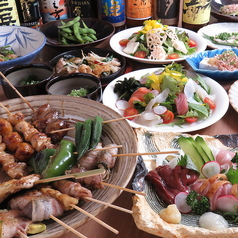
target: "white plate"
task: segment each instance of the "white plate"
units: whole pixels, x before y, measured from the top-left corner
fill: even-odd
[[[187,57],[191,56],[192,55],[185,56],[181,58],[178,59],[156,60],[145,59],[132,56],[123,52],[124,47],[120,46],[119,41],[123,39],[128,39],[133,33],[137,32],[143,28],[141,27],[134,27],[118,32],[117,34],[113,35],[109,42],[112,49],[121,55],[128,58],[144,63],[155,64],[168,64],[175,61],[177,62],[182,61]],[[176,28],[179,30],[184,31],[188,33],[189,37],[197,43],[196,49],[197,49],[196,53],[201,52],[205,50],[207,46],[205,39],[196,33],[192,31],[182,28],[170,26],[170,28]]]
[[[216,107],[208,118],[203,120],[199,120],[191,124],[187,124],[182,126],[173,126],[163,125],[156,127],[148,127],[140,125],[132,121],[128,120],[129,124],[134,128],[144,128],[149,131],[153,131],[168,132],[172,131],[175,132],[189,132],[199,130],[207,127],[213,124],[222,118],[226,112],[228,108],[229,104],[229,98],[224,88],[220,84],[208,77],[200,75],[206,82],[211,88],[211,94],[216,95],[215,99]],[[126,78],[134,77],[138,80],[144,75],[148,73],[152,73],[160,68],[147,68],[149,69],[144,69],[131,72],[121,76],[111,82],[105,89],[103,95],[103,104],[111,108],[119,113],[123,116],[123,112],[116,107],[116,103],[118,99],[118,95],[114,93],[114,87],[117,81],[121,80],[122,81]],[[187,71],[187,75],[191,77],[196,77],[196,73],[191,71]]]
[[[228,93],[229,97],[230,103],[234,109],[238,112],[238,80],[234,82],[231,86]]]
[[[216,23],[203,27],[198,30],[198,34],[203,37],[203,34],[205,34],[209,36],[214,36],[220,34],[218,33],[227,32],[231,33],[234,32],[238,32],[238,23],[230,23],[224,22],[226,23]],[[206,40],[206,44],[210,47],[216,49],[230,49],[233,47],[229,46],[216,44],[212,43],[210,40],[203,38]]]

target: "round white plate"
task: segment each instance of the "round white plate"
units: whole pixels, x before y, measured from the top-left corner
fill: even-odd
[[[238,112],[238,80],[234,82],[231,86],[228,93],[229,98],[230,102],[230,103],[234,109]]]
[[[128,39],[133,33],[137,32],[143,28],[141,27],[132,27],[134,28],[129,28],[125,30],[119,32],[112,36],[109,43],[110,43],[111,48],[116,52],[125,57],[144,63],[155,64],[168,64],[172,62],[177,62],[182,61],[187,57],[191,56],[192,55],[185,56],[181,58],[177,59],[157,60],[153,60],[140,58],[132,56],[123,52],[124,47],[120,46],[119,41],[123,39]],[[192,31],[182,28],[170,26],[170,28],[176,28],[182,31],[184,31],[188,33],[189,37],[197,43],[196,50],[197,48],[196,54],[205,50],[207,46],[205,39],[196,33]]]
[[[222,23],[216,23],[200,28],[197,33],[201,36],[203,37],[203,34],[205,34],[209,36],[214,36],[220,34],[218,33],[227,32],[231,33],[234,32],[238,32],[238,23],[231,23],[226,22]],[[216,44],[213,43],[209,40],[204,38],[208,46],[215,49],[230,49],[233,47],[229,46]]]
[[[228,109],[229,103],[229,98],[224,88],[218,83],[212,79],[206,76],[200,75],[206,82],[211,88],[211,94],[215,95],[215,101],[216,107],[208,118],[203,120],[199,120],[193,123],[180,126],[169,126],[165,124],[157,127],[149,127],[143,126],[132,121],[128,120],[129,124],[134,128],[143,128],[149,131],[153,131],[168,132],[172,131],[175,132],[190,132],[202,129],[207,127],[215,123],[222,118]],[[114,87],[117,81],[121,80],[122,81],[126,78],[134,77],[138,80],[144,75],[148,73],[152,73],[160,68],[149,68],[147,69],[143,69],[131,72],[121,76],[112,81],[105,89],[103,94],[103,98],[102,100],[103,104],[111,108],[119,113],[123,116],[123,112],[116,107],[116,103],[118,99],[118,95],[114,93]],[[196,73],[191,71],[187,71],[187,75],[190,77],[196,77]]]

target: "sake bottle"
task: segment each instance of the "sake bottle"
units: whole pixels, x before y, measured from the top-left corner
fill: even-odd
[[[183,6],[182,23],[182,27],[188,29],[192,30],[196,32],[202,27],[208,24],[210,20],[211,4],[211,0],[204,0],[200,1],[190,0],[183,0]]]

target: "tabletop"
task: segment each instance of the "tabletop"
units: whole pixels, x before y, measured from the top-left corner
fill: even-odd
[[[112,208],[107,208],[96,217],[98,218],[117,230],[119,231],[119,234],[115,234],[110,231],[94,221],[90,221],[84,225],[77,229],[81,233],[89,238],[108,238],[106,237],[115,238],[113,237],[122,238],[129,238],[133,237],[148,238],[157,238],[159,237],[142,231],[137,228],[133,219],[132,215]],[[212,135],[231,134],[238,133],[238,114],[230,105],[227,112],[219,121],[212,125],[208,127],[198,131],[193,132],[192,134],[209,135],[214,136]],[[56,48],[46,45],[34,61],[35,62],[42,62],[46,63],[50,60],[55,56],[61,52]],[[132,209],[132,199],[130,193],[123,191],[113,204],[127,209]],[[146,68],[151,67],[155,67],[155,65],[144,64],[135,62],[133,64],[129,59],[127,64],[133,68],[130,69],[134,70]],[[228,92],[230,87],[233,82],[219,82],[224,88]],[[79,237],[72,233],[68,233],[58,238],[74,238]],[[108,41],[106,41],[97,46],[102,48],[109,47]],[[0,100],[6,99],[0,85]],[[188,65],[184,61],[185,68],[189,69]],[[128,188],[130,188],[130,184],[128,184]]]

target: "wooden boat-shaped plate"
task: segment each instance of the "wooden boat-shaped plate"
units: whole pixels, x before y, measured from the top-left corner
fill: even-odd
[[[49,103],[51,107],[59,112],[62,118],[68,119],[68,120],[73,127],[77,121],[92,118],[97,115],[101,116],[104,121],[114,119],[121,117],[118,113],[100,103],[87,99],[68,96],[40,95],[42,96],[31,96],[25,98],[34,109],[36,109],[44,104]],[[135,135],[132,129],[126,120],[122,120],[103,124],[103,131],[101,139],[103,144],[115,143],[123,147],[119,148],[119,152],[124,154],[137,152],[137,143]],[[110,176],[107,182],[111,184],[117,185],[122,187],[126,187],[132,176],[135,168],[137,159],[136,156],[122,156],[117,159],[115,166],[112,168]],[[2,102],[3,105],[8,108],[11,113],[21,112],[26,116],[26,120],[31,119],[32,110],[20,97],[15,99],[7,100]],[[72,210],[64,213],[59,219],[73,228],[77,228],[91,219],[76,210]],[[31,236],[33,238],[55,238],[60,236],[67,232],[67,229],[52,220],[43,221],[47,226],[47,230],[39,234]],[[92,191],[94,198],[109,203],[113,203],[120,194],[121,190],[109,187],[104,187],[106,188]],[[86,211],[95,216],[104,210],[106,206],[93,202],[80,202],[79,206]],[[74,130],[70,130],[67,134],[65,138],[74,141]],[[0,118],[7,118],[7,112],[2,108],[0,108]],[[0,176],[0,181],[2,182],[9,179],[2,170]]]

